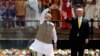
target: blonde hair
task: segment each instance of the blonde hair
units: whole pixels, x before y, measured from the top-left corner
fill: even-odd
[[[82,8],[77,8],[76,10],[80,11],[84,11],[84,9]]]

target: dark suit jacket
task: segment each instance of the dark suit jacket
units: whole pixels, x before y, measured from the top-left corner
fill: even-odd
[[[78,27],[78,17],[75,18],[73,18],[70,20],[66,19],[66,22],[70,22],[72,26],[71,31],[70,29],[70,34],[69,39],[72,40],[76,39],[77,37],[78,31],[79,33],[79,38],[78,36],[79,40],[84,40],[89,37],[89,31],[90,33],[89,28],[88,20],[83,17],[82,19],[82,23],[80,29]]]

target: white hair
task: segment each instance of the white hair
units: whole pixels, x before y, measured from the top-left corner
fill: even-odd
[[[52,17],[50,13],[46,13],[45,17],[46,16],[48,16]]]
[[[47,17],[44,19],[51,19],[52,15],[50,13],[46,13],[45,17]]]

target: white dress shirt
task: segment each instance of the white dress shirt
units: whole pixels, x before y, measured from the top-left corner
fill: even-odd
[[[82,18],[84,17],[80,16],[82,17],[78,17],[79,22],[80,21],[79,25],[80,23],[80,28],[82,23]]]

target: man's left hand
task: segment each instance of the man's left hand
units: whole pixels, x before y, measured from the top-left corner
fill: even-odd
[[[51,9],[57,9],[58,5],[57,7],[57,4],[54,4],[49,7]]]
[[[89,40],[90,39],[85,39],[85,43],[88,44]]]
[[[58,49],[57,48],[57,44],[54,44],[54,50]]]

